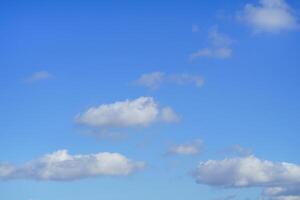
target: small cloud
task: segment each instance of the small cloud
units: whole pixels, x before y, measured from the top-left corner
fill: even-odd
[[[190,60],[193,60],[202,57],[212,58],[221,59],[226,59],[231,57],[232,53],[232,49],[227,47],[221,47],[219,48],[209,48],[201,49],[195,52],[190,55]]]
[[[191,61],[202,57],[212,58],[219,59],[226,59],[231,57],[232,55],[232,50],[231,46],[233,42],[233,40],[227,36],[219,32],[218,28],[217,27],[213,27],[211,31],[209,32],[208,36],[211,46],[209,47],[203,48],[195,52],[190,55],[190,59]]]
[[[178,115],[174,112],[172,108],[168,107],[165,107],[161,109],[161,113],[160,114],[161,116],[161,120],[167,122],[176,122],[180,121],[180,119]]]
[[[200,31],[200,29],[198,25],[197,25],[192,25],[192,32],[195,32],[193,33],[198,32]]]
[[[196,155],[200,153],[201,149],[200,149],[203,143],[202,140],[198,139],[191,142],[184,144],[174,145],[170,147],[167,153],[167,154],[172,155]]]
[[[259,0],[259,4],[257,5],[250,4],[246,4],[243,10],[238,14],[238,18],[241,22],[245,22],[248,25],[253,29],[254,33],[260,33],[264,32],[271,33],[276,33],[284,31],[288,31],[297,29],[299,27],[298,20],[294,14],[292,10],[285,0]]]
[[[253,153],[251,149],[249,148],[245,148],[237,144],[223,150],[222,151],[223,153],[231,155],[236,155],[241,157],[248,156],[252,155]]]
[[[134,82],[138,85],[147,87],[151,89],[158,89],[161,85],[166,84],[186,85],[187,84],[193,85],[197,87],[202,87],[204,83],[204,78],[201,76],[196,74],[196,75],[186,73],[170,74],[166,74],[162,72],[154,72],[150,73],[143,74]]]
[[[135,84],[141,85],[154,89],[158,88],[162,83],[164,81],[165,77],[164,73],[160,72],[151,72],[153,73],[142,74],[140,78],[134,82],[137,83]]]
[[[179,121],[179,116],[169,107],[160,107],[158,103],[151,97],[141,97],[132,100],[118,101],[113,103],[107,104],[102,104],[98,106],[89,108],[88,110],[83,113],[78,114],[75,118],[76,123],[83,125],[90,128],[96,128],[100,129],[101,136],[104,137],[104,133],[116,133],[115,131],[117,130],[117,136],[120,137],[119,130],[124,129],[136,128],[147,127],[155,123],[161,122],[164,123],[171,123]],[[110,134],[107,136],[112,136],[116,134]]]
[[[53,75],[46,71],[38,71],[40,72],[36,72],[31,75],[27,78],[26,77],[25,82],[30,83],[36,82],[44,80],[47,80],[53,78]]]

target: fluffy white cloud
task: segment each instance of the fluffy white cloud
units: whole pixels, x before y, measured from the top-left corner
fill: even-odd
[[[204,82],[204,78],[202,76],[185,73],[173,74],[167,74],[160,72],[154,72],[150,73],[142,74],[139,78],[139,79],[135,81],[135,83],[141,86],[143,86],[148,87],[152,89],[156,89],[160,87],[163,84],[175,84],[180,85],[191,84],[197,86],[195,87],[199,87],[203,86]]]
[[[194,172],[194,176],[197,182],[200,183],[216,186],[229,187],[245,187],[260,186],[264,186],[268,187],[273,186],[294,185],[300,183],[300,165],[289,163],[283,162],[279,163],[275,163],[267,160],[263,160],[259,159],[254,156],[243,157],[233,158],[221,160],[210,160],[205,162],[201,162],[198,167]]]
[[[252,27],[255,33],[264,32],[278,32],[286,30],[292,30],[298,27],[297,19],[293,12],[287,3],[283,0],[260,0],[258,5],[247,4],[242,12],[238,17],[243,21]]]
[[[200,153],[200,149],[202,144],[202,140],[198,139],[196,140],[186,144],[175,145],[171,146],[168,152],[169,154],[186,155],[195,155]]]
[[[35,82],[43,80],[45,80],[53,78],[53,75],[46,71],[38,71],[40,72],[36,72],[29,76],[25,81],[29,83]]]
[[[144,168],[145,164],[142,162],[135,162],[130,160],[124,156],[118,153],[112,153],[106,152],[94,154],[82,155],[70,155],[67,150],[60,150],[53,153],[45,155],[40,158],[28,162],[23,165],[19,166],[15,166],[6,164],[0,164],[0,179],[24,179],[45,180],[66,181],[80,179],[89,177],[106,176],[125,176],[130,174],[136,171]]]
[[[90,126],[97,127],[109,128],[120,127],[124,127],[147,126],[157,121],[168,122],[174,122],[178,121],[179,117],[175,113],[170,107],[160,108],[158,104],[154,100],[152,97],[142,97],[132,100],[121,101],[109,104],[103,104],[97,107],[90,108],[82,114],[78,114],[75,119],[78,123]]]
[[[190,60],[193,60],[197,58],[204,57],[212,58],[223,59],[230,58],[232,54],[232,50],[231,46],[233,41],[227,36],[219,32],[218,28],[217,27],[213,27],[211,31],[209,33],[209,37],[208,35],[211,45],[212,46],[205,48],[201,49],[195,52],[190,55]]]

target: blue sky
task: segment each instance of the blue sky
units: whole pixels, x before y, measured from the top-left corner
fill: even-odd
[[[202,1],[57,1],[0,1],[0,64],[1,68],[0,91],[0,200],[96,200],[143,199],[236,200],[257,199],[284,200],[300,200],[299,120],[300,116],[299,68],[300,60],[299,14],[300,2],[295,0],[233,0],[225,4],[222,0]]]

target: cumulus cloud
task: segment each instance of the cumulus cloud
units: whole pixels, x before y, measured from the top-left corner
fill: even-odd
[[[146,73],[141,75],[135,82],[138,85],[148,87],[148,88],[155,89],[159,88],[162,84],[171,84],[184,85],[189,84],[193,85],[197,87],[202,87],[204,83],[204,79],[202,76],[185,73],[173,74],[166,74],[162,72],[153,72],[151,73]]]
[[[35,82],[49,79],[53,78],[53,75],[46,71],[40,71],[36,72],[31,75],[27,78],[24,80],[28,83],[32,83]]]
[[[224,59],[230,58],[232,54],[232,50],[231,46],[233,42],[233,40],[227,36],[219,32],[218,28],[217,27],[213,27],[208,36],[210,43],[210,47],[203,48],[195,52],[190,55],[190,60],[193,60],[202,57]]]
[[[154,101],[153,97],[139,97],[139,98],[132,100],[119,101],[114,103],[108,104],[103,104],[97,107],[93,107],[89,108],[85,113],[79,114],[75,117],[76,122],[85,125],[94,127],[111,128],[137,127],[144,127],[149,125],[155,122],[175,122],[179,120],[179,118],[173,110],[169,107],[159,107],[158,103]]]
[[[199,139],[198,139],[191,142],[184,144],[175,145],[171,146],[169,150],[168,149],[168,154],[170,154],[175,155],[173,154],[180,155],[195,155],[199,154],[201,149],[200,149],[203,142]]]
[[[228,187],[241,187],[264,186],[277,186],[299,184],[300,182],[300,165],[284,162],[279,163],[275,163],[271,161],[259,159],[252,155],[245,157],[232,158],[221,160],[210,160],[205,162],[201,162],[197,168],[194,173],[194,177],[198,183],[201,183],[215,186]]]
[[[259,5],[246,4],[243,11],[238,15],[239,19],[247,24],[252,27],[255,33],[266,32],[276,33],[277,32],[293,30],[298,28],[298,21],[292,10],[288,4],[283,0],[259,0]]]
[[[252,155],[249,156],[243,157],[230,158],[222,160],[209,160],[205,162],[201,162],[193,173],[193,176],[197,183],[210,185],[212,186],[230,188],[253,187],[263,187],[262,199],[277,200],[300,200],[300,165],[284,162],[274,162],[266,160],[262,160]]]
[[[144,168],[144,162],[135,162],[118,153],[114,153],[104,152],[95,154],[79,155],[70,155],[67,150],[60,150],[53,153],[45,155],[37,159],[28,162],[20,166],[5,164],[0,164],[0,179],[4,180],[17,179],[49,180],[58,181],[67,181],[81,179],[90,177],[107,176],[126,176]]]

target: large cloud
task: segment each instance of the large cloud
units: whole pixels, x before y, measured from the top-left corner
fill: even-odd
[[[239,16],[240,19],[246,23],[251,26],[256,33],[261,32],[278,32],[286,30],[292,30],[298,27],[297,19],[293,12],[287,3],[283,0],[260,0],[258,5],[247,4],[244,9]]]
[[[251,156],[232,158],[221,160],[209,160],[205,162],[201,162],[198,166],[193,175],[197,183],[220,187],[231,187],[235,188],[244,187],[263,187],[264,189],[263,195],[269,199],[278,200],[300,200],[300,165],[284,162],[280,162],[276,163],[271,161],[259,159],[252,155]]]
[[[129,100],[121,101],[109,104],[103,104],[97,107],[92,107],[82,114],[76,115],[76,120],[78,123],[94,127],[110,128],[119,127],[124,127],[147,126],[157,121],[166,122],[175,122],[179,120],[179,118],[176,114],[170,107],[166,107],[160,108],[157,102],[156,103],[152,97],[141,97],[133,100]]]
[[[45,180],[66,181],[80,179],[89,177],[106,176],[125,176],[143,168],[145,164],[142,162],[135,162],[118,153],[112,153],[106,152],[94,154],[82,155],[70,155],[67,150],[60,150],[53,153],[45,155],[35,160],[30,161],[20,166],[16,166],[8,164],[0,164],[0,179],[8,180],[11,179],[24,179]]]

